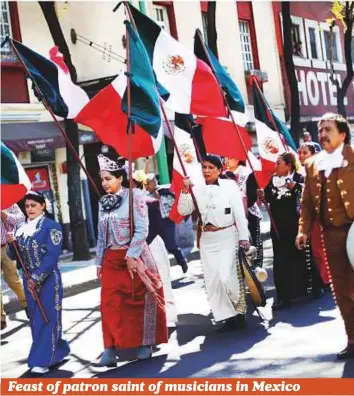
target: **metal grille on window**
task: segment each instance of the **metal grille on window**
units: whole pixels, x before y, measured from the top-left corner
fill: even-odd
[[[7,36],[12,36],[11,25],[10,13],[9,9],[9,5],[7,1],[1,1],[1,18],[0,25],[1,33],[0,42],[2,42],[6,37]],[[6,54],[10,52],[10,48],[8,44],[6,44],[1,50],[1,54]]]
[[[242,56],[244,64],[244,67],[246,71],[254,69],[253,57],[252,53],[251,38],[250,32],[249,23],[244,21],[239,21],[240,36],[241,46]]]
[[[338,62],[337,39],[336,41],[336,32],[332,32],[332,37],[330,37],[330,31],[324,31],[324,39],[325,43],[326,53],[327,60],[330,60],[331,56],[330,51],[330,45],[331,47],[332,55],[332,59],[334,62]]]
[[[317,47],[316,42],[316,37],[315,28],[311,28],[310,26],[309,30],[309,34],[311,51],[311,58],[314,59],[318,59]]]

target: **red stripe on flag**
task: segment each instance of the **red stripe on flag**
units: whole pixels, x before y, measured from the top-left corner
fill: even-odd
[[[2,184],[1,187],[1,210],[7,209],[8,208],[16,203],[24,197],[28,190],[27,189],[23,184],[18,184],[12,185]]]
[[[128,120],[127,116],[122,110],[122,100],[111,84],[96,95],[80,112],[75,119],[76,122],[81,123],[93,129],[95,133],[103,143],[111,146],[121,155],[128,158],[128,143],[127,126]],[[136,124],[135,130],[132,136],[132,158],[135,159],[141,157],[155,154],[151,136]]]
[[[213,74],[209,66],[201,60],[197,59],[196,69],[192,80],[191,105],[190,113],[199,115],[221,117],[226,117],[227,113],[224,101],[219,84],[216,78]]]
[[[183,220],[184,216],[180,215],[177,208],[178,207],[178,203],[179,197],[183,188],[184,184],[182,175],[174,169],[173,168],[172,177],[172,181],[170,189],[175,195],[175,200],[170,212],[169,217],[174,223],[178,224]]]
[[[245,128],[238,125],[238,129],[239,133],[237,132],[234,124],[231,121],[210,117],[198,118],[196,121],[202,125],[202,129],[203,139],[207,152],[222,156],[235,158],[242,161],[246,161],[247,157],[246,153],[248,152],[252,145],[252,141]],[[245,146],[246,152],[243,147],[242,140]]]
[[[255,171],[255,176],[259,184],[260,189],[261,188],[265,188],[269,182],[270,178],[275,171],[275,163],[261,158],[262,167],[262,171]]]

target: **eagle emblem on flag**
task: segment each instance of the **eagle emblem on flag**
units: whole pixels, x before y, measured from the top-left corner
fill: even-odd
[[[269,154],[274,155],[278,154],[279,150],[279,146],[277,141],[271,137],[268,137],[264,139],[261,144],[262,144],[264,151]]]
[[[176,75],[182,72],[187,69],[186,68],[185,63],[183,57],[179,55],[169,55],[165,61],[163,63],[163,67],[166,73],[170,75]]]
[[[185,143],[181,145],[180,146],[179,148],[180,150],[183,162],[187,164],[191,164],[195,162],[196,162],[195,150],[192,144]]]

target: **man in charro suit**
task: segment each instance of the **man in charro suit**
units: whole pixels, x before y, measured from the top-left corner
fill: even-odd
[[[301,205],[301,215],[299,223],[299,231],[296,241],[297,246],[301,249],[306,245],[313,222],[317,219],[321,224],[324,238],[323,242],[326,250],[333,288],[337,303],[343,318],[348,339],[347,347],[336,356],[340,359],[354,358],[354,271],[349,261],[346,245],[349,229],[354,220],[354,147],[350,145],[350,128],[346,119],[339,114],[327,113],[321,119],[318,124],[319,138],[323,151],[309,159],[306,165],[306,174],[305,185]]]

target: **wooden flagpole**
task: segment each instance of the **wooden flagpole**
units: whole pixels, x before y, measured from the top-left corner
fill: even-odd
[[[160,104],[163,116],[168,129],[168,131],[175,149],[178,159],[182,169],[183,174],[186,178],[188,176],[180,153],[177,146],[172,129],[165,110],[163,101],[160,96],[155,84],[156,91],[160,99]],[[123,3],[133,27],[138,34],[138,32],[133,16],[129,8],[129,5],[124,1]],[[190,187],[191,196],[200,222],[202,222],[200,211],[194,194],[192,188]],[[119,7],[121,3],[120,3],[114,8],[113,13]]]
[[[214,68],[210,57],[199,29],[197,29],[197,33],[202,44],[203,49],[206,56],[208,60],[210,66],[218,82],[221,93],[224,100],[225,106],[227,107],[229,115],[232,121],[235,128],[235,132],[236,132],[241,142],[242,147],[247,159],[255,178],[259,190],[260,188],[260,184],[257,178],[256,173],[253,166],[248,154],[247,149],[243,140],[237,124],[232,113],[230,106],[227,101],[223,91],[221,85]],[[269,207],[266,201],[262,200],[265,206],[271,222],[279,240],[279,234],[277,228],[275,224]]]
[[[128,136],[128,161],[129,183],[129,209],[130,231],[130,239],[132,239],[134,233],[133,226],[133,193],[132,188],[133,190],[132,167],[132,142],[133,122],[131,119],[131,73],[130,50],[130,37],[129,32],[126,26],[126,39],[127,43],[126,47],[127,57],[127,94],[128,116],[128,126],[127,130]]]
[[[99,199],[102,196],[91,176],[82,162],[80,158],[67,135],[63,128],[60,124],[48,103],[44,95],[35,80],[31,78],[31,73],[23,60],[16,47],[14,46],[13,41],[18,42],[12,38],[8,38],[9,41],[13,49],[26,71],[28,75],[31,79],[38,94],[40,94],[43,105],[47,109],[51,116],[54,122],[60,131],[66,142],[72,154],[81,167],[85,173]]]
[[[129,31],[126,25],[126,48],[127,70],[126,74],[127,76],[127,94],[128,116],[128,125],[127,129],[128,137],[128,162],[129,184],[129,210],[130,238],[130,242],[133,238],[134,232],[134,227],[133,194],[132,161],[132,144],[133,122],[134,122],[131,118],[131,108],[132,104],[131,99],[131,73],[130,50],[130,38]],[[134,279],[133,274],[131,278],[131,283],[132,297],[134,300]]]

